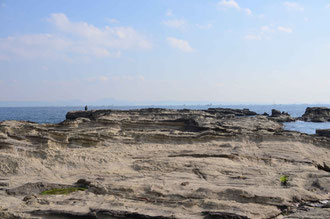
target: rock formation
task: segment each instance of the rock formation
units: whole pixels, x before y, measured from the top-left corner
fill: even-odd
[[[272,108],[272,113],[270,117],[268,118],[270,119],[277,122],[292,122],[296,121],[296,118],[291,117],[287,112],[280,112],[279,110],[273,109]]]
[[[300,119],[307,122],[325,122],[330,121],[330,108],[322,107],[307,107],[305,112]]]
[[[219,109],[193,110],[142,109],[125,111],[115,110],[81,111],[68,113],[65,121],[58,124],[41,124],[19,121],[8,121],[0,122],[0,218],[179,218],[231,218],[302,218],[325,218],[330,215],[329,203],[330,181],[330,138],[322,136],[312,136],[295,132],[284,131],[280,123],[266,116],[254,114],[247,110]],[[283,175],[288,180],[284,185],[281,181]]]

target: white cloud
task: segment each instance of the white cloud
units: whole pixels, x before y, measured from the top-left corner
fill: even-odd
[[[262,40],[262,37],[259,35],[249,34],[244,37],[246,41],[247,40]]]
[[[218,5],[220,9],[231,8],[236,9],[236,10],[245,12],[248,15],[252,15],[252,11],[248,8],[241,8],[238,3],[234,0],[223,0],[219,2],[218,1]]]
[[[272,25],[269,26],[267,25],[260,27],[260,31],[258,31],[254,33],[247,34],[244,38],[246,40],[270,40],[274,34],[281,32],[288,33],[293,33],[293,32],[292,28],[287,27],[279,26],[277,28]]]
[[[163,24],[169,27],[179,29],[184,29],[186,26],[186,21],[183,19],[173,19],[169,20],[163,21]]]
[[[284,6],[285,6],[287,10],[291,10],[303,12],[304,10],[304,9],[301,5],[296,2],[284,2]]]
[[[277,30],[278,28],[278,31],[287,33],[291,33],[294,31],[292,29],[288,27],[278,26]]]
[[[73,22],[68,19],[65,14],[51,14],[48,20],[55,28],[55,34],[49,34],[42,33],[36,34],[30,34],[18,36],[12,36],[4,38],[0,38],[0,59],[3,57],[18,57],[26,59],[42,58],[63,59],[69,61],[76,58],[83,57],[119,57],[122,50],[137,49],[149,49],[153,46],[146,38],[131,27],[109,27],[99,28],[85,22]]]
[[[205,30],[212,28],[213,26],[213,25],[209,23],[207,24],[203,24],[205,25],[200,24],[196,24],[196,27],[200,29]]]
[[[239,10],[240,8],[239,4],[233,0],[221,0],[223,1],[219,2],[219,6],[227,8],[234,8]]]
[[[183,40],[172,37],[167,37],[167,39],[166,39],[169,45],[173,47],[174,48],[176,48],[184,52],[192,52],[193,50],[193,49],[188,42],[188,41]]]
[[[112,47],[123,49],[136,48],[151,48],[151,44],[141,35],[134,30],[133,28],[129,27],[116,27],[112,28],[107,26],[102,29],[96,27],[85,22],[73,22],[69,21],[67,17],[63,14],[52,14],[49,20],[54,25],[60,30],[65,33],[72,34],[72,35],[87,39],[91,42],[95,42],[103,46]]]
[[[119,23],[120,22],[116,19],[112,18],[108,18],[107,21],[111,24]]]

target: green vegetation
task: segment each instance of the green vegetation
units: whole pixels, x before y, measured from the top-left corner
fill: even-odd
[[[289,178],[288,176],[284,175],[282,177],[281,175],[280,181],[282,185],[287,185]]]
[[[39,194],[44,195],[60,195],[64,194],[64,195],[74,192],[79,191],[83,191],[87,189],[85,188],[74,187],[70,187],[68,188],[55,188],[50,190],[44,191]]]

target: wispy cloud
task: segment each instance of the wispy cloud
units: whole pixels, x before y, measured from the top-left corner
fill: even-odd
[[[224,9],[229,8],[236,9],[236,10],[245,12],[248,15],[252,15],[252,11],[248,8],[244,8],[240,7],[240,5],[234,0],[220,0],[222,1],[218,2],[218,5],[220,9]]]
[[[282,32],[283,33],[291,34],[293,32],[292,28],[289,27],[279,26],[277,28],[271,25],[272,26],[264,25],[266,26],[262,26],[259,31],[257,31],[254,33],[250,33],[246,35],[245,35],[244,39],[247,40],[265,40],[271,39],[274,34]]]
[[[111,24],[115,24],[120,22],[116,19],[112,18],[108,18],[107,21]]]
[[[227,8],[234,8],[239,10],[240,8],[239,4],[235,1],[233,0],[223,0],[219,2],[219,6]]]
[[[298,11],[302,12],[304,11],[304,7],[299,4],[296,2],[284,2],[284,6],[285,6],[287,10],[294,11]]]
[[[213,25],[209,23],[207,24],[196,24],[196,27],[203,30],[211,29],[213,26]]]
[[[176,48],[184,52],[192,52],[193,50],[193,49],[190,45],[188,41],[183,40],[172,37],[167,37],[167,39],[166,39],[168,43],[171,47]]]
[[[279,31],[287,33],[291,33],[294,31],[292,29],[288,27],[278,26],[277,30],[278,28],[278,32]]]
[[[64,14],[59,13],[55,14],[51,14],[47,21],[55,27],[55,33],[50,34],[44,33],[29,34],[18,36],[12,36],[4,38],[0,38],[0,57],[20,57],[26,59],[42,58],[63,59],[67,60],[83,56],[88,57],[119,57],[122,50],[137,49],[148,49],[153,48],[151,44],[146,38],[131,27],[111,27],[107,26],[100,28],[85,22],[73,22]]]
[[[167,27],[179,29],[185,29],[186,25],[186,21],[183,19],[168,19],[170,20],[163,21],[163,24],[167,26]]]

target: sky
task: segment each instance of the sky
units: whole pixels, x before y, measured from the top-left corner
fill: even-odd
[[[188,103],[263,104],[330,103],[330,0],[273,1],[256,0],[115,0],[0,0],[0,101],[45,101],[49,102],[82,100],[87,103],[116,103],[121,101],[138,104],[167,103]]]

